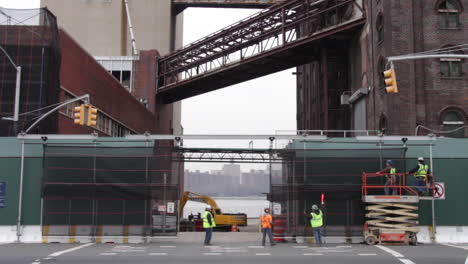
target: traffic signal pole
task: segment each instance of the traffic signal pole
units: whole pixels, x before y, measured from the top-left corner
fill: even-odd
[[[43,115],[34,122],[29,128],[24,131],[24,134],[26,134],[33,128],[41,121],[48,116],[62,107],[69,104],[73,103],[77,101],[84,101],[87,105],[89,102],[90,97],[89,94],[87,94],[85,95],[68,100],[52,109]]]
[[[392,56],[387,58],[388,62],[400,61],[405,60],[427,59],[436,58],[453,58],[468,59],[468,54],[430,54],[424,55],[408,55]]]

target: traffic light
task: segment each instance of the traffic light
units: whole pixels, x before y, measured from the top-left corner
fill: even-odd
[[[74,108],[74,123],[80,125],[84,125],[85,113],[85,106],[86,105],[82,104],[81,105]]]
[[[385,92],[388,93],[398,93],[398,90],[396,77],[396,73],[394,68],[390,68],[392,69],[387,70],[382,73],[384,80],[385,86]]]
[[[87,105],[88,109],[87,122],[87,126],[96,126],[97,124],[97,115],[98,111],[97,108],[96,108],[91,105]]]

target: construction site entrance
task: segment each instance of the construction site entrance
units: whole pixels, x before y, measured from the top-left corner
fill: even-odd
[[[387,160],[392,160],[398,173],[406,173],[415,160],[407,160],[407,149],[414,146],[425,149],[421,155],[430,158],[434,139],[426,137],[413,138],[406,142],[397,137],[358,136],[351,138],[328,138],[323,134],[316,135],[297,133],[293,135],[130,135],[125,138],[100,138],[92,135],[84,141],[60,136],[56,139],[51,135],[20,136],[23,146],[41,146],[43,153],[43,166],[41,200],[41,232],[43,237],[91,237],[98,242],[109,236],[136,237],[147,237],[176,235],[180,228],[179,222],[182,217],[179,211],[179,203],[183,194],[184,162],[251,163],[268,164],[270,169],[270,184],[266,199],[270,202],[274,219],[279,223],[276,237],[285,240],[312,236],[309,220],[312,204],[319,205],[324,212],[325,242],[341,241],[362,242],[366,219],[366,195],[383,196],[386,177],[375,177],[371,181],[363,183],[363,171],[369,175],[382,169]],[[414,176],[405,176],[405,185],[397,196],[412,195]],[[196,141],[205,147],[194,146],[190,141]],[[219,141],[217,147],[213,147],[212,141]],[[364,184],[370,193],[363,193]],[[234,141],[239,142],[236,148],[232,147]],[[412,224],[417,224],[418,219],[412,219]],[[41,143],[40,137],[49,138]],[[226,144],[226,148],[219,147],[219,144]],[[271,173],[274,166],[276,173]]]

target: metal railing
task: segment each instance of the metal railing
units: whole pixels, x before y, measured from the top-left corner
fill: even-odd
[[[271,52],[280,52],[305,45],[315,39],[321,38],[364,23],[364,12],[361,0],[290,0],[273,6],[190,44],[168,55],[158,58],[158,92],[163,92],[175,86],[180,86],[196,78],[202,78],[213,72],[234,67],[249,60],[264,58],[271,56]],[[214,90],[228,85],[220,84]],[[238,82],[245,81],[239,79]]]
[[[425,186],[407,185],[407,177],[411,174],[405,173],[397,173],[393,174],[389,173],[362,173],[362,196],[371,195],[375,195],[375,190],[379,191],[378,195],[382,195],[386,193],[382,192],[387,188],[389,189],[390,193],[396,189],[398,195],[402,195],[421,196],[416,190],[417,188],[421,188],[432,191],[430,197],[435,189],[435,179],[432,174],[428,174],[425,178]],[[370,178],[378,178],[389,177],[390,175],[394,177],[395,182],[389,185],[384,185],[376,183],[370,183]]]

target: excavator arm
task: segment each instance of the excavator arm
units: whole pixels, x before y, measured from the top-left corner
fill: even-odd
[[[213,209],[214,215],[219,215],[221,214],[221,210],[215,201],[215,200],[208,196],[203,195],[188,191],[185,191],[183,195],[180,200],[179,213],[179,215],[183,215],[183,210],[187,202],[188,201],[192,201],[204,203],[210,205]]]

